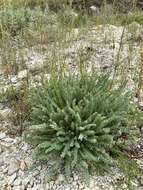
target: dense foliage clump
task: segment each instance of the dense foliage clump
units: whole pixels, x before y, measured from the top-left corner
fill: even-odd
[[[32,10],[29,8],[18,8],[20,9],[8,8],[10,9],[6,9],[0,10],[0,22],[1,26],[0,30],[0,34],[4,31],[8,32],[9,33],[13,36],[17,35],[25,29],[28,28],[35,30],[40,26],[51,26],[51,25],[56,23],[56,18],[54,14],[51,15],[49,12],[44,12],[40,9],[38,8],[34,10]]]
[[[118,152],[119,148],[123,141],[127,140],[130,132],[130,129],[128,125],[128,119],[131,110],[130,97],[128,93],[123,93],[121,88],[112,88],[111,82],[107,76],[83,76],[79,77],[64,77],[60,80],[56,79],[52,79],[48,82],[44,83],[42,86],[35,90],[34,94],[32,94],[32,125],[30,128],[30,133],[28,130],[27,138],[31,143],[35,145],[35,155],[38,160],[47,161],[51,158],[51,154],[56,161],[56,164],[53,168],[61,166],[67,176],[75,169],[84,171],[88,171],[92,168],[106,169],[112,162],[112,152]]]

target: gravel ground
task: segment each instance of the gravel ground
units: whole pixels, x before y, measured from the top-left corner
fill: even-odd
[[[46,175],[50,164],[44,165],[37,165],[32,160],[32,148],[27,144],[23,141],[21,137],[10,137],[6,132],[6,128],[11,126],[7,123],[1,124],[0,139],[0,189],[3,190],[103,190],[126,189],[127,187],[126,181],[124,176],[119,171],[116,167],[112,168],[111,171],[103,176],[95,175],[91,177],[89,186],[86,185],[80,177],[80,175],[74,173],[73,176],[68,182],[64,182],[64,177],[61,173],[54,181],[47,182]],[[143,189],[143,187],[139,186],[138,181],[133,182],[134,189]],[[143,167],[143,162],[142,165]]]
[[[128,189],[124,175],[115,167],[107,174],[101,176],[94,174],[91,178],[89,186],[86,185],[82,180],[79,174],[74,173],[67,183],[65,183],[63,174],[61,174],[53,181],[47,182],[47,174],[50,164],[44,165],[36,165],[32,158],[32,147],[31,147],[23,141],[22,137],[18,137],[10,133],[17,130],[7,120],[12,115],[11,109],[0,103],[0,180],[0,190],[113,190]],[[136,86],[133,79],[138,72],[136,69],[140,61],[140,45],[137,39],[142,37],[142,30],[141,26],[138,26],[135,34],[124,29],[124,27],[118,27],[107,25],[106,27],[100,26],[91,29],[86,35],[82,35],[79,40],[78,38],[67,48],[59,50],[60,53],[64,54],[66,58],[65,62],[68,68],[76,73],[79,54],[82,50],[83,56],[89,52],[88,66],[87,68],[89,71],[95,68],[99,71],[101,70],[110,71],[114,64],[120,50],[120,64],[126,66],[130,61],[130,66],[127,71],[128,75],[128,89],[132,91],[136,89]],[[6,80],[0,72],[0,90],[3,88],[9,88],[11,84],[18,87],[23,79],[27,77],[27,72],[33,73],[34,69],[37,72],[43,63],[46,55],[41,55],[33,49],[33,52],[26,50],[25,63],[27,66],[28,70],[23,70],[14,76],[10,76]],[[131,153],[137,161],[137,162],[143,172],[143,142],[142,135],[136,147],[133,147]],[[134,190],[143,190],[143,178],[138,179],[138,175],[135,180],[131,182]],[[39,76],[34,73],[31,79],[32,84],[39,80]],[[74,32],[75,37],[78,33],[77,29]],[[132,51],[130,52],[129,48],[132,44]],[[140,102],[141,110],[143,106],[141,101]],[[45,77],[50,77],[47,73]],[[129,53],[131,54],[129,58]],[[142,134],[142,127],[141,132]]]

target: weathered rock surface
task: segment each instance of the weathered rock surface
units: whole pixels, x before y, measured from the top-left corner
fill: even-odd
[[[7,120],[11,118],[12,116],[12,110],[10,108],[6,108],[4,109],[0,109],[0,120]]]
[[[19,170],[19,161],[15,159],[14,159],[10,160],[10,162],[8,168],[8,175],[11,175]]]

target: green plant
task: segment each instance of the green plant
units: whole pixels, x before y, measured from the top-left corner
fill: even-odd
[[[127,179],[127,183],[128,187],[129,190],[133,190],[134,188],[131,182],[138,176],[138,177],[142,175],[137,163],[136,162],[135,160],[131,159],[130,159],[126,156],[122,154],[120,154],[120,156],[118,158],[118,164],[120,169],[124,174]]]
[[[112,159],[110,155],[113,150],[119,150],[119,145],[125,142],[124,135],[128,136],[130,130],[128,126],[128,116],[131,108],[129,95],[127,93],[123,94],[120,88],[116,90],[111,89],[111,82],[107,76],[82,75],[81,77],[64,77],[59,80],[54,78],[48,82],[42,83],[44,84],[33,92],[31,97],[32,107],[32,125],[26,136],[28,141],[35,145],[35,158],[41,161],[47,161],[51,156],[49,155],[56,155],[56,162],[57,164],[53,166],[57,172],[57,167],[62,166],[62,167],[67,177],[74,169],[81,170],[88,172],[92,168],[97,167],[95,168],[106,170],[111,163]]]
[[[87,20],[90,21],[90,20],[86,13],[84,14],[81,13],[74,10],[70,8],[67,8],[67,9],[60,11],[58,11],[58,19],[59,23],[60,23],[64,26],[77,27],[87,24]]]
[[[32,10],[29,8],[20,8],[18,9],[10,8],[8,9],[0,10],[0,35],[2,36],[3,31],[5,31],[9,33],[13,36],[14,36],[18,34],[26,28],[28,28],[31,30],[35,30],[42,25],[43,26],[49,26],[56,23],[56,19],[55,15],[45,11],[40,10],[42,9],[36,8],[33,10]]]
[[[17,129],[17,131],[14,131],[20,134],[22,134],[22,133],[24,129],[24,122],[27,121],[28,121],[30,113],[30,106],[28,100],[27,102],[28,96],[29,91],[28,86],[26,82],[24,82],[18,87],[12,86],[8,88],[4,91],[0,93],[0,102],[5,104],[6,105],[11,108],[13,114],[12,115],[10,119],[14,126],[18,126]]]
[[[30,17],[29,12],[24,10],[24,9],[19,10],[13,9],[9,9],[5,10],[5,9],[0,11],[0,18],[1,18],[0,20],[1,30],[0,32],[6,31],[12,34],[13,36],[23,28],[27,26],[28,26],[28,24]]]
[[[15,94],[16,95],[12,94],[13,96],[11,100],[10,99],[9,104],[14,114],[13,115],[12,122],[15,124],[13,125],[19,126],[18,131],[20,135],[23,133],[24,129],[24,122],[27,121],[28,121],[30,113],[30,106],[28,100],[27,102],[28,98],[29,90],[27,82],[23,82],[19,88],[20,89],[15,89]]]
[[[32,8],[37,5],[37,6],[41,6],[39,5],[43,4],[44,1],[42,0],[0,0],[0,8],[2,9],[6,7],[8,8],[11,7],[18,8],[23,7],[27,7],[28,6]]]
[[[143,15],[142,11],[134,11],[130,14],[117,13],[111,12],[111,11],[107,13],[104,10],[102,14],[102,11],[101,14],[100,14],[94,18],[94,15],[93,18],[97,24],[97,25],[103,24],[101,25],[106,24],[111,24],[119,26],[131,24],[132,22],[136,22],[142,25],[143,23]]]

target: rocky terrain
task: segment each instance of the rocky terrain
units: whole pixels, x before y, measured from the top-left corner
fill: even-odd
[[[0,127],[1,127],[0,136],[0,186],[2,190],[61,190],[74,190],[72,189],[79,190],[104,190],[111,189],[109,190],[120,189],[127,189],[126,178],[119,170],[117,167],[113,167],[109,173],[105,173],[102,177],[102,175],[95,174],[91,177],[90,182],[88,185],[83,181],[81,177],[78,173],[74,173],[72,179],[71,177],[67,183],[64,177],[61,173],[55,180],[47,181],[47,171],[50,169],[51,163],[46,164],[48,165],[43,165],[33,162],[32,155],[32,148],[28,144],[23,141],[21,137],[13,137],[7,134],[7,127],[11,127],[9,123],[3,122]],[[131,182],[132,185],[135,190],[143,190],[143,180],[142,176],[138,176],[135,180]],[[141,169],[143,169],[143,159],[139,157],[137,161]],[[143,147],[143,144],[141,144],[136,147],[139,149],[140,155]]]
[[[50,167],[50,162],[46,165],[39,165],[34,162],[32,158],[32,147],[25,142],[21,136],[12,135],[14,134],[10,131],[17,130],[10,121],[10,119],[14,113],[12,111],[5,103],[1,102],[0,107],[0,121],[1,119],[0,128],[0,189],[3,190],[103,190],[128,189],[125,176],[120,172],[118,168],[112,167],[111,172],[102,176],[97,174],[91,177],[89,187],[82,180],[80,174],[73,174],[73,177],[66,183],[62,174],[60,175],[54,180],[47,182],[47,172]],[[143,39],[143,27],[136,23],[134,23],[127,27],[120,26],[120,27],[110,25],[94,27],[84,33],[80,33],[79,29],[73,29],[72,36],[75,40],[69,43],[67,47],[60,49],[57,47],[60,53],[66,58],[64,64],[68,71],[77,72],[78,68],[77,67],[79,60],[79,54],[83,56],[88,54],[89,56],[86,67],[89,71],[93,69],[100,71],[112,72],[114,66],[118,57],[120,57],[120,66],[125,68],[126,73],[121,73],[119,79],[126,76],[128,83],[127,88],[135,94],[137,85],[135,82],[135,78],[137,77],[139,72],[138,67],[141,61],[141,55],[140,51],[143,47],[141,43]],[[18,88],[22,83],[28,77],[30,85],[35,85],[40,82],[39,76],[39,72],[45,63],[45,60],[50,59],[50,51],[52,44],[50,48],[44,47],[47,50],[42,54],[37,47],[33,47],[30,49],[23,49],[25,68],[15,75],[11,75],[7,78],[5,78],[1,70],[0,79],[0,90],[5,91],[12,85]],[[143,171],[143,134],[140,134],[139,142],[136,146],[134,155],[141,170]],[[143,190],[143,180],[142,176],[136,176],[135,180],[131,182],[134,190]],[[139,105],[142,110],[143,104],[143,97],[140,98]],[[50,73],[44,73],[44,77],[50,77]],[[20,55],[17,51],[18,58],[17,61],[20,61]],[[135,96],[135,102],[138,102],[138,98]]]

